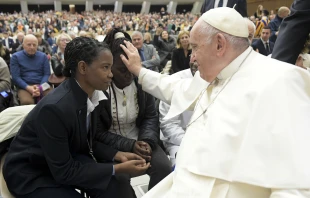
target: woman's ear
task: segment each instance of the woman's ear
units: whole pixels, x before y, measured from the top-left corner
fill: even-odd
[[[77,69],[80,74],[85,75],[86,73],[87,65],[84,61],[80,61],[79,63],[78,61],[78,65]]]

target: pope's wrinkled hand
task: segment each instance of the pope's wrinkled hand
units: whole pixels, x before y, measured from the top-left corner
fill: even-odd
[[[126,54],[128,58],[127,59],[124,55],[120,55],[121,58],[124,63],[130,72],[136,76],[138,76],[142,67],[141,60],[140,56],[137,49],[129,42],[128,41],[124,41],[124,42],[126,46],[120,44],[120,46],[124,51]]]

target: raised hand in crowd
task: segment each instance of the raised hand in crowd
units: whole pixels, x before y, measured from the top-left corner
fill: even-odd
[[[159,35],[162,33],[163,29],[162,27],[158,26],[156,29],[156,33],[154,34]]]

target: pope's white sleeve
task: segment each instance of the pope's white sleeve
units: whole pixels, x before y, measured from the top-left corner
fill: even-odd
[[[270,198],[310,198],[310,189],[271,189],[272,193],[271,192]]]
[[[181,88],[184,81],[184,79],[180,79],[176,77],[168,75],[163,75],[159,73],[147,69],[143,67],[140,71],[139,76],[139,84],[141,84],[144,91],[165,102],[169,104],[171,103],[171,100],[175,89],[179,89]]]

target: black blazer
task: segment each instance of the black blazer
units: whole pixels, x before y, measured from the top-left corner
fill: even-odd
[[[143,91],[141,86],[138,83],[136,78],[135,81],[137,88],[139,110],[137,119],[136,120],[136,125],[139,129],[138,139],[146,142],[154,149],[156,145],[159,141],[159,120],[157,111],[155,105],[154,97],[151,95]],[[135,141],[131,139],[112,133],[108,131],[112,125],[111,102],[110,97],[109,100],[105,100],[101,101],[103,105],[100,111],[100,116],[98,124],[98,136],[100,141],[118,150],[128,152],[132,152]]]
[[[295,0],[291,7],[291,12],[289,16],[283,19],[278,36],[276,42],[273,55],[272,53],[272,58],[278,59],[278,60],[290,63],[295,64],[297,59],[303,48],[305,44],[307,38],[310,32],[310,0]]]
[[[270,41],[269,42],[270,53],[267,53],[267,51],[261,39],[259,39],[253,43],[252,46],[254,50],[258,49],[260,54],[267,56],[272,53],[274,47],[274,43]]]
[[[42,99],[28,115],[24,121],[18,133],[12,143],[4,165],[3,173],[9,189],[12,194],[21,196],[31,192],[40,187],[56,187],[62,185],[68,185],[83,189],[105,189],[109,183],[113,171],[113,167],[111,163],[83,163],[74,159],[83,155],[90,156],[87,141],[89,135],[89,141],[93,148],[95,156],[98,162],[111,161],[117,152],[116,150],[96,141],[97,112],[99,107],[97,106],[91,114],[91,128],[87,136],[86,127],[87,103],[87,95],[79,86],[73,78],[64,82]]]
[[[15,42],[12,46],[12,53],[15,53],[16,52],[18,47],[23,44],[19,42],[17,38],[16,43]]]
[[[235,9],[244,17],[247,17],[247,4],[246,0],[228,0],[227,5],[227,7],[233,8],[236,3]],[[209,10],[214,8],[215,0],[204,0],[204,3],[202,7],[201,12],[202,14]]]
[[[64,66],[58,58],[57,54],[54,54],[51,58],[51,65],[54,73],[57,77],[61,77],[63,76],[62,71],[64,67]]]
[[[178,71],[184,70],[190,68],[189,64],[190,60],[191,50],[188,51],[188,55],[185,57],[184,51],[183,48],[176,48],[178,49],[174,49],[172,53],[172,58],[171,63],[172,61],[172,66],[171,68],[173,73],[180,72]]]
[[[6,46],[5,40],[3,37],[2,42],[4,47],[5,46],[9,48],[13,48],[12,47],[14,43],[14,40],[12,38],[8,38],[8,42],[9,46]]]

